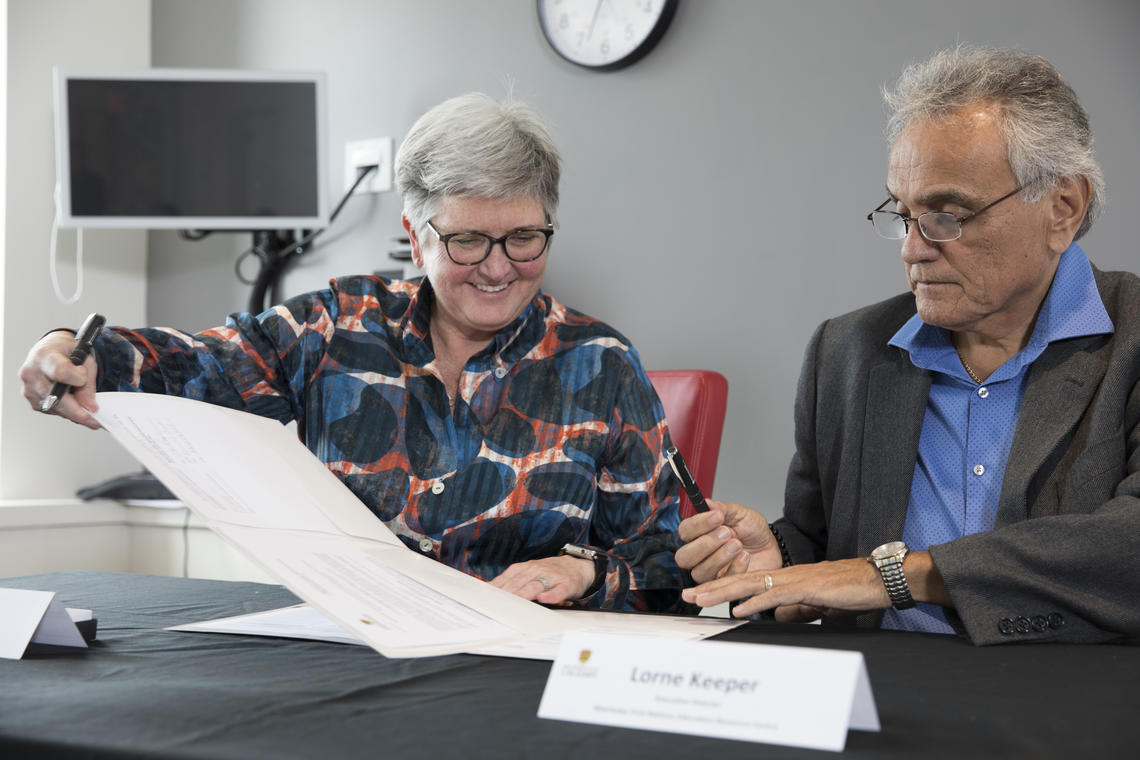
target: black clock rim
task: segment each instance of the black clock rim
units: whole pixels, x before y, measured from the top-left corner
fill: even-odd
[[[606,64],[594,65],[583,63],[570,58],[552,44],[550,46],[562,59],[576,66],[592,71],[613,71],[627,67],[637,62],[646,56],[656,45],[661,39],[670,25],[679,4],[679,0],[664,0],[662,11],[649,35],[632,51],[622,58]],[[544,37],[550,41],[543,13],[541,11],[543,0],[536,0],[536,12]]]

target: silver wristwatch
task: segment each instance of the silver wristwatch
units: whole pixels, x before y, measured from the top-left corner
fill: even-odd
[[[882,545],[873,550],[868,560],[878,568],[892,605],[899,610],[915,607],[915,602],[911,595],[908,583],[903,570],[903,562],[909,550],[906,544],[901,541],[893,541]]]

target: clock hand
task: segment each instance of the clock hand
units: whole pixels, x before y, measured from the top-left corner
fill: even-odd
[[[596,23],[600,10],[604,0],[599,0],[596,4],[595,10],[593,15],[587,35],[587,39],[592,39],[592,32]]]

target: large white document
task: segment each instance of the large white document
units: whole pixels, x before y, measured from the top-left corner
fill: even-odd
[[[564,617],[408,549],[368,508],[278,421],[182,398],[142,393],[98,393],[96,420],[207,525],[239,548],[295,594],[380,653],[389,657],[414,657],[454,653],[536,637],[555,635],[576,627]]]
[[[552,613],[567,618],[566,623],[581,633],[638,636],[659,640],[696,641],[730,630],[743,624],[744,620],[707,617],[648,614],[634,614],[572,609],[555,609]],[[262,612],[172,626],[168,630],[195,632],[252,635],[326,641],[351,644],[365,644],[359,638],[346,631],[319,611],[305,604]],[[501,644],[469,650],[472,654],[553,661],[559,653],[562,635],[558,634],[527,637]]]

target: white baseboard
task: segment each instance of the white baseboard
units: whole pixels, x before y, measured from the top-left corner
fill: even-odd
[[[42,500],[7,500],[0,503],[0,578],[64,570],[100,570],[220,579],[274,582],[270,576],[206,527],[183,506],[145,506],[107,500],[46,499]]]

